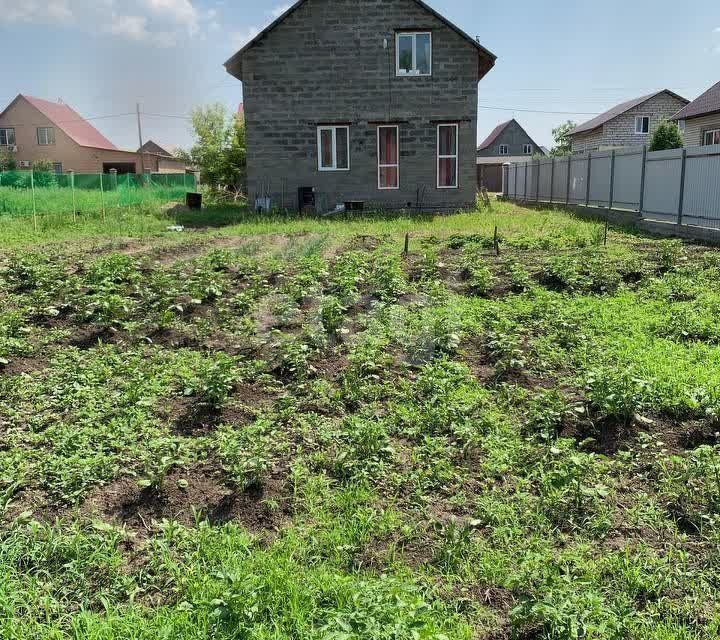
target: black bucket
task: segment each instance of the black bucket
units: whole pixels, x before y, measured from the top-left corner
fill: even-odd
[[[191,209],[202,209],[202,194],[200,193],[188,192],[186,195],[186,206]]]

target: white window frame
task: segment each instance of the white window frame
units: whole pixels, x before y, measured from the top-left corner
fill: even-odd
[[[708,136],[710,135],[714,137],[716,134],[720,134],[720,129],[710,129],[712,130],[707,130],[703,132],[703,145],[701,146],[710,146],[714,144],[714,143],[711,139],[711,142],[706,142]]]
[[[523,151],[524,155],[532,155],[533,151],[532,144],[524,144],[523,147]]]
[[[318,163],[318,170],[321,172],[350,171],[351,162],[350,155],[350,127],[347,125],[325,125],[317,127],[317,141]],[[337,168],[337,130],[344,129],[347,131],[347,153],[348,167]],[[333,163],[332,167],[322,167],[322,131],[332,131],[332,153]]]
[[[500,145],[499,146],[499,155],[509,155],[509,146],[504,144]]]
[[[16,146],[16,135],[14,127],[4,127],[0,128],[0,132],[3,132],[5,136],[5,143],[0,142],[0,146]],[[12,132],[12,141],[10,141],[9,133]]]
[[[437,174],[437,189],[459,189],[459,125],[456,123],[437,124],[437,148],[436,152],[437,158],[436,166]],[[454,127],[456,134],[456,151],[455,155],[440,155],[440,131],[442,127]],[[455,186],[440,186],[440,161],[443,159],[455,159]]]
[[[51,146],[55,144],[55,135],[53,127],[37,127],[36,133],[36,137],[38,146]],[[45,142],[41,141],[40,131],[44,132],[44,141]]]
[[[399,190],[400,186],[400,173],[399,169],[400,151],[399,125],[379,125],[377,128],[377,152],[378,174],[378,190]],[[381,164],[380,161],[381,157],[380,148],[380,129],[396,129],[396,139],[397,143],[396,148],[397,160],[396,164]],[[395,168],[397,172],[397,184],[393,187],[381,186],[381,168]]]
[[[635,117],[635,135],[649,135],[650,131],[650,123],[651,117],[647,115],[640,115]],[[648,126],[648,130],[643,132],[642,127],[644,120],[647,120]],[[637,126],[640,122],[640,127]]]
[[[431,31],[400,31],[396,33],[395,47],[396,57],[396,77],[427,77],[432,76],[433,64],[433,39]],[[428,35],[430,40],[429,73],[420,73],[417,69],[417,35]],[[412,58],[412,71],[408,72],[400,68],[400,37],[410,37],[413,37]]]
[[[683,119],[677,121],[677,126],[681,133],[684,133],[686,129],[686,121]]]

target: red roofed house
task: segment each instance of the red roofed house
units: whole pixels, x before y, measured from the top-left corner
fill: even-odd
[[[186,171],[184,162],[152,153],[140,154],[119,149],[73,109],[61,102],[53,102],[19,94],[0,114],[0,151],[10,151],[20,168],[31,168],[34,163],[42,160],[52,162],[56,172],[74,171],[78,173],[106,173],[115,168],[119,174],[143,172],[176,173]]]

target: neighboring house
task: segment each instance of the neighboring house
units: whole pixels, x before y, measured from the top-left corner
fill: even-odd
[[[148,153],[161,156],[173,158],[177,150],[177,147],[170,145],[165,145],[161,146],[152,140],[149,140],[143,144],[143,146],[136,152],[141,153]]]
[[[140,173],[142,164],[138,153],[120,150],[78,113],[62,102],[53,102],[19,94],[0,114],[0,151],[10,152],[21,169],[30,169],[37,161],[50,161],[56,172],[74,171],[78,173],[106,173],[113,169],[121,173]],[[153,154],[143,154],[145,171],[169,173],[184,171],[184,163],[169,159]]]
[[[720,81],[695,100],[682,109],[671,118],[677,122],[683,134],[685,146],[695,146],[720,145]]]
[[[573,154],[580,154],[592,151],[600,151],[614,148],[638,146],[649,144],[651,136],[662,121],[670,119],[680,109],[688,104],[688,100],[669,90],[664,90],[625,102],[575,128],[570,134]]]
[[[475,205],[477,183],[475,164],[477,132],[478,83],[495,64],[495,56],[420,0],[299,0],[226,63],[228,72],[243,82],[243,91],[250,202],[271,197],[272,205],[330,211],[342,202],[354,207],[396,209],[420,204],[427,208],[453,209]]]
[[[523,162],[528,160],[534,155],[547,155],[543,148],[535,142],[514,118],[498,125],[480,145],[477,151],[477,160],[478,184],[492,192],[498,192],[502,190],[502,167],[503,163]]]

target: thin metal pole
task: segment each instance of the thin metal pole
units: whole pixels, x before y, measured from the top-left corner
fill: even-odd
[[[144,175],[145,171],[144,164],[144,154],[142,150],[143,146],[142,126],[141,122],[140,109],[140,105],[138,102],[136,105],[137,120],[139,143],[139,152],[141,169],[141,173]]]
[[[687,149],[683,147],[682,154],[681,166],[680,187],[678,213],[678,226],[683,225],[684,201],[684,194],[686,173],[687,155]]]
[[[554,179],[555,171],[555,160],[554,156],[551,160],[551,170],[550,193],[550,204],[554,203],[553,202]]]
[[[611,155],[610,178],[610,188],[608,206],[609,211],[613,208],[614,200],[614,183],[615,173],[616,151],[612,149]]]
[[[102,214],[103,220],[104,222],[106,218],[105,201],[104,197],[103,178],[104,174],[102,172],[100,175],[100,188],[101,194]]]
[[[514,199],[517,200],[518,192],[517,188],[518,172],[518,167],[517,162],[514,166],[515,171],[514,192]]]
[[[640,191],[639,208],[639,212],[641,215],[644,208],[644,196],[646,177],[647,156],[648,150],[647,145],[644,145],[643,148],[642,158],[641,177]]]
[[[70,171],[70,177],[72,197],[73,207],[73,222],[76,223],[77,219],[77,209],[76,202],[75,185],[75,181],[74,179],[75,175],[75,171]]]
[[[540,178],[540,161],[538,158],[536,166],[536,202],[539,202],[539,198]]]
[[[528,184],[527,185],[528,177],[528,164],[526,161],[525,166],[525,170],[524,191],[524,199],[523,197],[524,202],[527,202],[527,198]]]
[[[569,155],[567,165],[567,174],[566,197],[566,206],[569,205],[570,197],[571,172],[572,155]]]
[[[36,203],[34,181],[34,168],[31,168],[31,189],[32,195],[33,217],[34,229],[37,233],[38,229],[37,218]]]
[[[587,162],[588,164],[587,168],[586,185],[586,196],[585,207],[589,206],[590,196],[590,190],[591,170],[592,156],[592,152],[588,152],[588,158]]]

